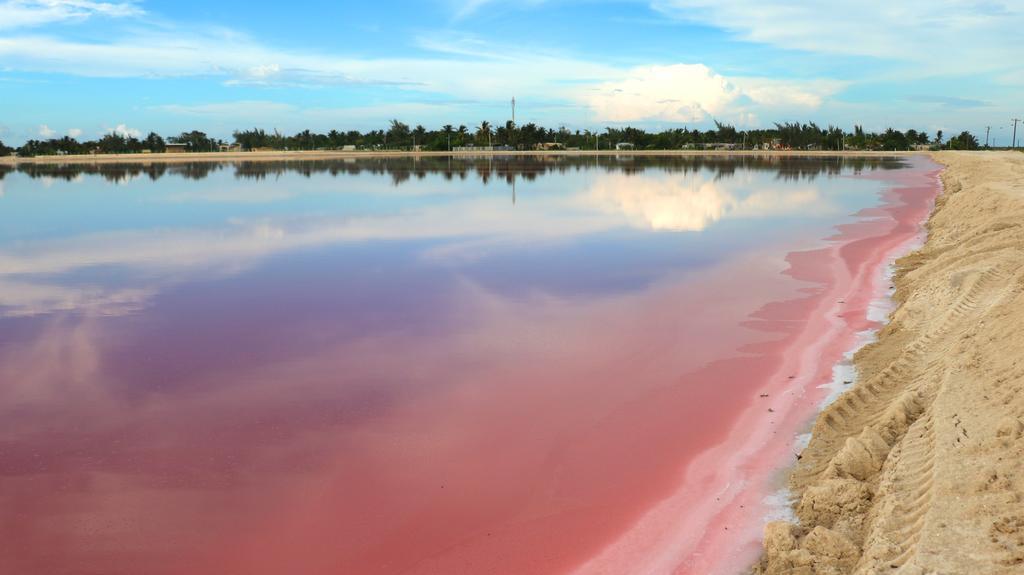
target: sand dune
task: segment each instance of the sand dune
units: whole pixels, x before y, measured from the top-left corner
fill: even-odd
[[[754,572],[768,574],[896,573],[905,574],[1024,574],[1024,256],[1024,153],[936,153],[934,158],[948,167],[943,174],[945,189],[928,224],[929,238],[922,249],[901,259],[895,282],[898,307],[876,342],[856,354],[859,381],[818,417],[811,440],[791,478],[800,526],[778,521],[766,527],[765,554]]]

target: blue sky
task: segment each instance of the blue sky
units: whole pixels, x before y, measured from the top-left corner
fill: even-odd
[[[1008,142],[1010,118],[1024,115],[1024,63],[1020,46],[1024,31],[1024,2],[973,0],[837,0],[830,2],[797,2],[782,0],[422,0],[418,2],[300,2],[281,3],[170,1],[0,0],[0,138],[8,143],[69,134],[91,139],[108,131],[173,134],[195,128],[226,139],[234,128],[252,126],[283,131],[378,128],[392,118],[429,127],[507,121],[511,96],[517,97],[517,121],[582,128],[630,124],[654,129],[677,126],[708,127],[716,119],[746,127],[769,126],[775,121],[815,121],[868,127],[983,132],[991,124],[993,137]]]

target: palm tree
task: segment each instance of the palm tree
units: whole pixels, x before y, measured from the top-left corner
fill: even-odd
[[[482,121],[480,125],[477,129],[476,135],[477,143],[480,145],[484,145],[485,141],[490,146],[490,137],[492,133],[491,126],[488,121]]]
[[[401,145],[409,140],[410,131],[409,126],[394,118],[390,123],[390,127],[385,137],[385,145],[390,138],[393,146]]]
[[[468,128],[464,125],[460,125],[457,131],[459,137],[459,141],[460,145],[464,145],[466,137],[468,134]]]
[[[442,127],[442,132],[445,134],[447,142],[448,151],[451,151],[451,136],[454,130],[452,125],[447,124]]]

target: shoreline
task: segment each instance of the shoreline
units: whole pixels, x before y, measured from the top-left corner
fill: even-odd
[[[798,151],[720,150],[648,150],[552,151],[428,151],[420,152],[398,151],[333,151],[220,152],[139,154],[109,154],[21,157],[9,156],[0,157],[0,165],[37,164],[60,164],[64,165],[118,163],[137,163],[142,164],[165,163],[263,161],[344,160],[361,159],[452,157],[461,158],[531,156],[541,157],[670,156],[751,156],[870,157],[915,156],[927,155],[929,152],[905,151]]]
[[[573,573],[579,575],[613,572],[729,573],[748,569],[758,558],[765,518],[781,506],[767,502],[790,467],[798,436],[806,431],[830,394],[823,383],[832,380],[835,365],[843,360],[850,350],[868,343],[861,339],[865,330],[882,328],[873,311],[877,296],[885,297],[884,273],[889,264],[918,241],[938,186],[933,181],[939,165],[930,163],[908,168],[909,177],[929,185],[932,192],[924,194],[887,175],[877,206],[860,211],[814,248],[789,253],[787,274],[805,286],[797,299],[769,303],[749,317],[774,331],[800,317],[799,327],[774,345],[782,345],[776,366],[751,393],[739,417],[722,441],[689,464],[675,493],[653,507],[624,534]],[[695,486],[714,484],[725,486],[713,496]]]
[[[916,250],[898,260],[894,278],[896,306],[877,338],[854,353],[855,382],[817,415],[810,439],[789,479],[796,521],[777,521],[765,526],[763,555],[753,570],[766,575],[798,573],[1005,573],[1024,569],[1024,488],[1021,484],[1024,401],[1019,392],[1023,369],[1016,358],[1022,357],[1021,265],[1024,260],[1024,243],[1018,222],[1024,211],[1024,182],[1017,175],[1024,166],[1021,154],[948,152],[931,155],[944,168],[941,177],[944,190],[927,220],[928,239]]]

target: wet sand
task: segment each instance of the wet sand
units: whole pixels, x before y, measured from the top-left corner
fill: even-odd
[[[1024,331],[1024,153],[942,152],[933,156],[947,167],[942,176],[945,189],[928,223],[929,237],[921,249],[899,260],[895,298],[898,306],[876,341],[855,355],[858,381],[818,416],[811,440],[791,478],[799,524],[783,521],[769,524],[765,531],[764,556],[755,571],[767,574],[895,573],[906,574],[941,573],[1003,574],[1024,572]]]

